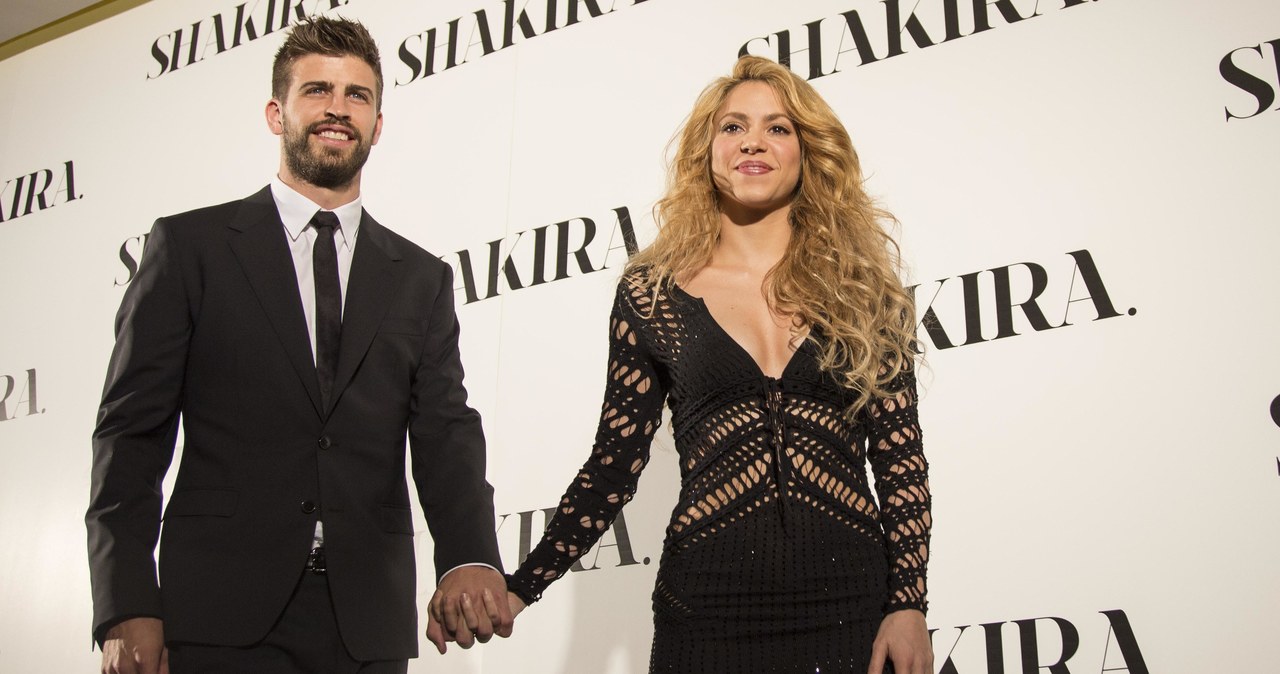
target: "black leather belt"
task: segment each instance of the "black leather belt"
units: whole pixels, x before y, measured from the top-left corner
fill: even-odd
[[[323,547],[316,547],[311,550],[307,558],[305,568],[306,570],[316,574],[325,574],[327,570],[325,556],[325,552]]]

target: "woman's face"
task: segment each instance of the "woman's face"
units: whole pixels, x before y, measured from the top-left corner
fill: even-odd
[[[795,125],[786,113],[773,88],[763,82],[749,81],[736,86],[730,93],[714,117],[715,133],[712,145],[712,172],[714,182],[718,190],[721,210],[731,215],[736,212],[757,217],[788,207],[800,177],[801,149]]]

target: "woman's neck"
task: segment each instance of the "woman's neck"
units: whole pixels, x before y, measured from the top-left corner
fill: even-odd
[[[786,253],[791,238],[791,226],[788,216],[789,209],[784,208],[756,217],[736,217],[721,213],[720,238],[712,254],[710,265],[756,272],[762,275],[774,267]]]

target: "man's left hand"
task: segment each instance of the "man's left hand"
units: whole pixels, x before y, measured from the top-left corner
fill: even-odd
[[[495,635],[506,638],[512,634],[513,618],[506,598],[507,592],[504,577],[492,568],[481,566],[463,566],[448,572],[441,581],[428,606],[428,624],[426,634],[441,655],[447,651],[447,642],[454,641],[465,650],[476,642],[485,643]]]

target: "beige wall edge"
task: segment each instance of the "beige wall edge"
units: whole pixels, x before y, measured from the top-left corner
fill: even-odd
[[[0,61],[37,46],[49,42],[143,4],[150,0],[103,0],[63,18],[13,38],[0,44]]]

